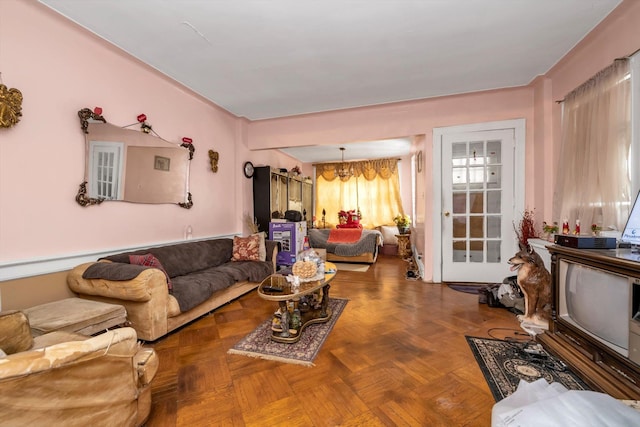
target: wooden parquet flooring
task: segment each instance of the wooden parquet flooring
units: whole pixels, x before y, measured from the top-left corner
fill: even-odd
[[[159,370],[152,384],[152,408],[147,426],[418,426],[489,426],[494,400],[465,339],[464,335],[487,336],[491,328],[518,329],[516,317],[507,310],[479,304],[477,296],[452,290],[444,285],[405,280],[405,273],[408,263],[396,257],[381,255],[367,273],[340,271],[332,283],[330,295],[351,299],[314,362],[316,366],[308,367],[228,354],[227,350],[274,312],[274,304],[260,299],[254,291],[149,345],[155,348],[160,358]]]

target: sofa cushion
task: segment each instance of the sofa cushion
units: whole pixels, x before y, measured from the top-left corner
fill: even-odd
[[[113,262],[96,262],[88,267],[81,276],[85,279],[102,279],[118,281],[127,281],[135,278],[143,271],[149,267],[141,265],[132,265],[127,263]]]
[[[259,235],[255,234],[247,237],[242,237],[234,236],[233,241],[233,252],[231,260],[234,261],[260,261],[260,240]],[[265,250],[265,257],[266,255],[266,248]]]
[[[247,280],[251,282],[260,282],[273,273],[273,264],[269,262],[251,261],[235,261],[233,262],[229,262],[215,268],[215,270],[229,274],[237,281],[243,281]]]
[[[142,255],[147,253],[151,253],[160,261],[169,277],[172,279],[179,276],[185,275],[191,272],[203,270],[220,265],[227,262],[231,259],[233,246],[233,240],[229,238],[218,238],[209,240],[181,243],[112,255],[102,258],[111,261],[118,262],[129,263],[129,255]]]
[[[0,312],[0,348],[8,355],[21,352],[30,349],[33,344],[33,338],[31,332],[30,325],[27,317],[23,312],[15,310]]]
[[[130,264],[145,266],[156,268],[160,270],[165,274],[169,293],[172,293],[172,283],[170,278],[166,271],[159,260],[156,257],[149,253],[142,255],[129,255]]]
[[[219,271],[215,267],[181,276],[175,277],[172,280],[174,288],[173,295],[178,302],[181,312],[186,312],[207,300],[214,292],[231,286],[235,281],[233,277],[229,274]]]

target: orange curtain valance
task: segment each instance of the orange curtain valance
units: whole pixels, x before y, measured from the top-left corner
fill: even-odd
[[[389,179],[396,173],[399,159],[378,159],[376,160],[370,160],[351,162],[325,163],[319,164],[315,164],[316,170],[316,178],[322,176],[325,180],[330,181],[340,177],[338,175],[338,170],[345,168],[353,170],[353,177],[357,178],[362,177],[370,181],[376,178],[377,176],[383,179]],[[339,178],[345,182],[352,177]]]

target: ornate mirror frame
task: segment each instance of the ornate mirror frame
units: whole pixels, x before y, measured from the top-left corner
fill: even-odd
[[[170,142],[159,137],[146,122],[146,115],[137,116],[141,126],[141,131],[115,126],[108,123],[99,110],[93,111],[87,108],[77,111],[85,138],[85,166],[84,181],[80,184],[75,200],[83,207],[100,204],[106,201],[126,201],[136,203],[165,204],[175,204],[189,210],[193,205],[192,196],[189,190],[190,163],[193,158],[195,149],[190,138],[183,138],[183,142],[179,144]]]

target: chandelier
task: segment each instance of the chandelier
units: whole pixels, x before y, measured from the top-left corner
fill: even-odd
[[[342,154],[342,161],[337,168],[336,174],[342,179],[346,179],[349,178],[354,175],[353,167],[349,163],[345,163],[344,160],[344,152],[345,148],[343,147],[338,148],[341,150]]]

